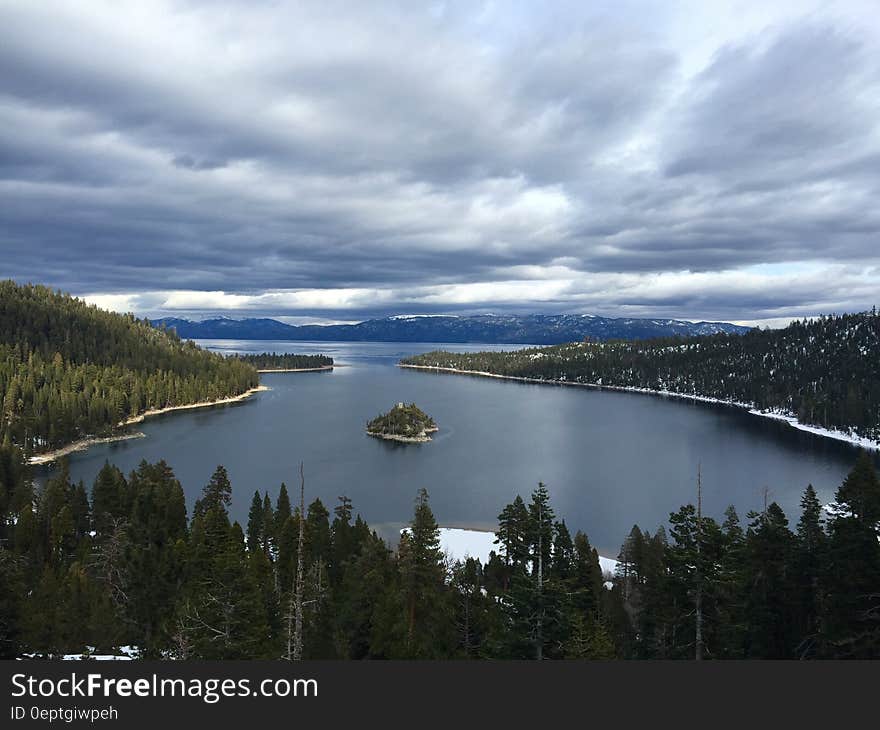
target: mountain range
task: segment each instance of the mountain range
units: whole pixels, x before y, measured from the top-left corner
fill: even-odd
[[[627,339],[634,340],[671,336],[694,336],[720,333],[743,334],[751,328],[722,322],[694,322],[670,319],[607,318],[593,315],[548,315],[540,314],[518,315],[486,315],[466,316],[424,315],[401,315],[369,320],[354,324],[292,326],[271,318],[234,319],[223,317],[198,321],[176,318],[152,319],[153,326],[176,330],[183,339],[231,339],[254,340],[415,342],[462,343],[557,344],[585,339],[598,340]]]

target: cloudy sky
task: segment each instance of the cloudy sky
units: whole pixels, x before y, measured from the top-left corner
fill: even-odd
[[[177,316],[278,316],[289,321],[349,321],[393,313],[568,312],[773,323],[823,312],[856,311],[880,303],[880,18],[875,0],[528,2],[281,2],[242,0],[235,2],[44,2],[0,0],[0,276],[52,285],[120,311]]]

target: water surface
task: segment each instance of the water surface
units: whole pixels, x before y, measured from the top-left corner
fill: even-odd
[[[784,508],[793,526],[799,517],[798,499],[810,482],[828,502],[858,454],[856,447],[796,430],[786,424],[750,415],[740,409],[639,394],[542,385],[396,368],[400,357],[439,348],[462,351],[522,347],[396,343],[307,343],[230,341],[200,342],[209,348],[229,352],[324,352],[342,366],[327,372],[263,374],[261,381],[272,389],[240,403],[158,416],[138,425],[148,438],[96,446],[70,457],[71,474],[89,485],[106,459],[128,472],[143,459],[168,461],[185,488],[190,507],[218,463],[227,466],[234,488],[233,516],[244,524],[254,489],[276,495],[281,482],[298,486],[298,463],[305,462],[307,501],[319,497],[330,510],[344,494],[368,522],[388,536],[411,517],[416,489],[426,487],[437,519],[443,525],[492,529],[501,508],[520,493],[525,499],[540,479],[549,486],[555,511],[573,529],[583,529],[603,554],[613,555],[634,523],[653,532],[681,504],[694,501],[697,466],[702,465],[704,511],[719,518],[728,504],[735,504],[741,516],[762,506],[764,490]],[[364,433],[365,422],[399,401],[413,402],[435,418],[441,430],[429,444],[402,444],[374,439]]]

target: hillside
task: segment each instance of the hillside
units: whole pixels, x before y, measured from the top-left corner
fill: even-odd
[[[181,337],[191,339],[229,339],[319,341],[355,341],[554,344],[578,340],[643,339],[673,336],[693,336],[720,333],[743,334],[750,328],[719,322],[694,322],[664,319],[616,319],[585,315],[532,315],[423,316],[397,316],[370,320],[350,325],[316,325],[292,326],[270,319],[242,319],[217,318],[198,322],[175,318],[154,320],[153,325],[174,329]]]
[[[460,354],[437,351],[402,360],[405,365],[485,372],[496,375],[645,389],[700,396],[748,405],[761,410],[775,410],[797,418],[801,423],[853,433],[875,441],[880,440],[880,317],[875,311],[799,321],[782,330],[753,330],[740,337],[721,334],[689,339],[670,338],[641,342],[576,343],[504,353],[488,352]]]
[[[121,421],[149,410],[218,399],[242,393],[258,384],[258,375],[251,365],[204,351],[192,343],[181,341],[174,333],[157,330],[145,320],[103,311],[82,301],[41,286],[21,286],[9,281],[0,282],[0,440],[21,447],[28,454],[48,450],[84,437],[110,435]]]

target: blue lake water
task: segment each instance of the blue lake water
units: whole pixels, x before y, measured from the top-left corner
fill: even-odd
[[[305,462],[307,502],[318,496],[331,511],[341,494],[353,499],[354,510],[389,537],[411,517],[417,488],[426,487],[440,525],[492,529],[502,507],[520,493],[525,499],[540,479],[548,485],[556,513],[573,529],[583,529],[603,554],[614,556],[633,523],[653,531],[681,504],[694,501],[697,466],[702,465],[704,511],[719,518],[728,504],[735,505],[744,521],[747,511],[761,508],[765,487],[796,524],[802,490],[811,482],[827,502],[857,457],[857,448],[733,408],[640,394],[540,385],[397,368],[400,357],[435,349],[511,349],[518,347],[397,343],[311,343],[307,342],[201,341],[201,345],[223,352],[324,352],[341,365],[331,372],[263,374],[261,381],[271,389],[239,403],[157,416],[137,426],[147,438],[95,446],[70,457],[71,475],[90,484],[106,459],[128,472],[142,460],[167,460],[184,486],[190,507],[218,463],[227,466],[234,488],[233,516],[244,524],[254,489],[276,495],[281,481],[298,488],[298,464]],[[374,439],[364,433],[365,422],[399,401],[413,402],[434,417],[441,429],[430,444],[406,445]],[[37,475],[44,479],[50,468],[44,466]]]

